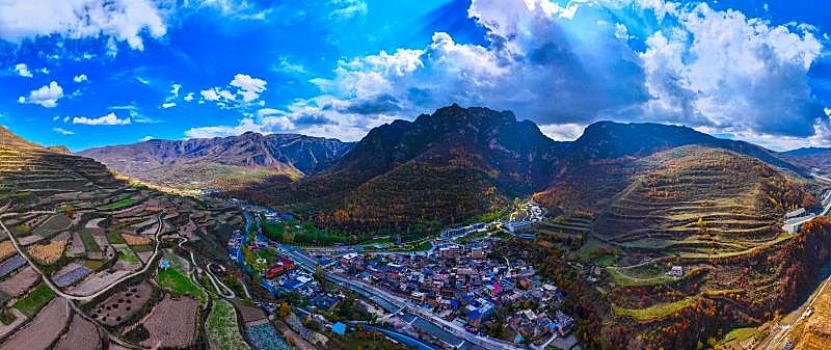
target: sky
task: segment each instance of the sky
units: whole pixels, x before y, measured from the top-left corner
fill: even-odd
[[[751,141],[779,151],[808,146],[831,146],[831,13],[825,0],[754,1],[748,0],[691,1],[637,0],[316,0],[290,1],[228,0],[0,0],[0,123],[27,139],[46,145],[65,145],[74,151],[104,145],[133,143],[155,138],[179,139],[236,135],[249,131],[265,133],[295,133],[359,141],[371,128],[399,119],[410,120],[452,103],[513,111],[518,118],[535,121],[546,135],[559,140],[575,140],[586,125],[599,120],[682,124],[720,137]]]

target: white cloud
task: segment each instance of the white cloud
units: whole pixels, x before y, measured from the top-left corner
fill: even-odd
[[[53,81],[49,84],[41,87],[41,88],[31,91],[27,97],[21,96],[18,98],[18,102],[22,104],[26,103],[31,104],[37,104],[47,108],[53,108],[57,106],[57,101],[64,96],[62,87],[57,82]]]
[[[218,10],[222,16],[240,20],[266,20],[273,10],[270,8],[260,8],[256,3],[245,0],[193,0],[185,2],[186,6],[194,6],[198,8],[212,8]]]
[[[160,107],[164,109],[166,109],[171,108],[176,106],[176,103],[174,102],[165,102],[167,103],[163,103]]]
[[[14,70],[19,76],[24,77],[30,78],[34,76],[33,75],[26,64],[24,63],[19,63],[15,65]]]
[[[74,135],[75,133],[75,132],[58,127],[56,127],[52,129],[55,132],[64,135]]]
[[[806,74],[823,49],[812,27],[799,24],[776,26],[763,19],[748,18],[738,11],[715,11],[705,4],[679,4],[660,0],[572,1],[563,7],[547,0],[472,0],[467,14],[487,31],[484,45],[458,43],[448,33],[434,33],[429,45],[340,60],[331,77],[310,79],[320,90],[319,95],[297,101],[281,110],[249,115],[236,126],[220,126],[210,131],[231,133],[255,127],[264,132],[286,131],[312,133],[327,131],[349,140],[381,122],[395,118],[408,119],[452,103],[487,106],[499,110],[513,110],[518,116],[542,124],[549,135],[565,139],[577,135],[580,126],[604,119],[657,121],[711,129],[719,133],[749,130],[748,137],[762,135],[802,138],[816,136],[829,119],[817,105]],[[239,105],[239,92],[230,87],[217,87],[202,91],[203,100],[215,102],[225,109]],[[280,72],[284,64],[278,60],[272,69]]]
[[[213,89],[209,89],[203,90],[200,93],[203,98],[208,101],[218,101],[220,97],[219,96],[214,87]]]
[[[303,74],[307,73],[305,68],[302,64],[291,62],[287,57],[280,56],[277,61],[272,67],[273,71],[282,73],[291,74]]]
[[[822,45],[810,31],[771,25],[764,20],[746,18],[740,11],[717,11],[702,3],[694,7],[678,10],[680,26],[653,34],[646,41],[648,48],[642,55],[646,76],[646,85],[652,98],[645,106],[645,116],[662,121],[674,121],[687,124],[711,126],[728,131],[747,130],[775,135],[808,137],[813,134],[816,119],[821,116],[821,108],[816,104],[808,82],[807,73],[814,61],[822,53]]]
[[[616,30],[615,31],[615,37],[622,40],[628,40],[633,37],[629,35],[628,30],[628,29],[624,24],[620,23],[616,23],[615,26]]]
[[[103,36],[127,43],[131,48],[140,50],[144,48],[143,36],[159,38],[165,35],[167,30],[162,12],[152,0],[115,0],[109,1],[87,0],[41,0],[35,4],[28,0],[0,0],[0,38],[15,43],[28,39],[56,34],[71,38],[86,38]]]
[[[262,126],[256,123],[251,118],[246,118],[241,120],[237,126],[217,126],[194,128],[185,132],[186,138],[207,138],[237,135],[251,131],[262,133]]]
[[[131,120],[129,117],[124,119],[118,118],[115,113],[112,112],[106,115],[97,118],[77,117],[72,118],[72,123],[75,124],[92,125],[96,126],[101,125],[126,125],[131,124]]]
[[[135,76],[135,78],[136,82],[137,82],[144,85],[150,85],[151,83],[149,79],[139,76]]]
[[[81,83],[89,80],[86,74],[81,74],[79,75],[74,76],[73,81],[76,83]]]
[[[368,10],[367,4],[362,0],[329,0],[329,4],[333,9],[330,13],[330,18],[340,20],[349,20],[366,14]]]
[[[173,83],[171,86],[170,95],[169,99],[173,99],[177,98],[182,87],[182,85],[177,83]]]
[[[194,100],[194,93],[192,92],[188,92],[183,98],[184,101],[186,102],[190,102]]]
[[[557,141],[572,141],[578,139],[582,134],[585,128],[585,125],[570,123],[567,124],[554,124],[540,125],[539,127],[543,134]]]
[[[264,101],[258,99],[266,89],[267,82],[263,79],[255,78],[245,74],[236,74],[230,83],[225,87],[214,87],[200,91],[203,100],[199,102],[207,101],[216,102],[219,107],[224,109],[245,108],[255,107],[264,105]]]
[[[155,139],[153,136],[149,136],[149,135],[144,137],[140,139],[139,138],[139,142],[144,142],[149,141]]]
[[[261,93],[265,91],[267,82],[261,79],[255,78],[245,74],[236,74],[233,80],[228,84],[238,88],[238,94],[242,97],[244,102],[250,102],[258,98]]]

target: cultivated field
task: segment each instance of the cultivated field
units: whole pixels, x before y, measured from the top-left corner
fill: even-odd
[[[114,294],[95,307],[90,314],[94,318],[98,320],[102,323],[109,326],[116,326],[129,319],[137,312],[151,299],[153,290],[151,286],[145,282],[136,286],[132,286],[125,290]]]
[[[233,306],[230,302],[222,300],[216,300],[208,317],[206,325],[206,329],[211,346],[215,349],[220,350],[234,350],[238,349],[242,350],[250,348],[241,335],[236,313]]]
[[[175,348],[184,348],[189,346],[194,343],[196,328],[196,321],[199,303],[194,299],[186,297],[182,297],[177,299],[167,297],[155,306],[151,314],[144,319],[141,324],[149,334],[149,338],[141,342],[141,346],[148,347]]]
[[[5,350],[46,350],[60,336],[69,319],[70,311],[65,299],[57,298],[52,300],[33,320],[32,322],[15,333],[5,342],[0,347]]]
[[[94,350],[101,349],[102,345],[100,333],[94,324],[75,314],[72,318],[69,328],[54,348],[54,350]]]

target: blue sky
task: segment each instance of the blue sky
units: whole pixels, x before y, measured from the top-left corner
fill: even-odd
[[[61,144],[77,150],[100,145],[131,143],[148,138],[176,139],[233,135],[247,131],[301,133],[357,141],[371,128],[396,119],[411,119],[453,102],[513,110],[520,119],[535,120],[546,134],[558,139],[574,139],[586,124],[599,120],[644,121],[681,124],[725,137],[749,140],[777,149],[831,145],[831,58],[828,51],[831,14],[822,0],[774,1],[725,0],[703,3],[654,0],[586,0],[582,1],[514,0],[385,1],[363,0],[263,1],[247,0],[126,1],[48,0],[37,2],[16,0],[0,3],[0,123],[26,138],[46,145]]]

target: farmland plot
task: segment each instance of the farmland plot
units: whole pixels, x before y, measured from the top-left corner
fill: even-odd
[[[19,330],[10,337],[1,347],[5,350],[33,350],[48,349],[51,344],[57,339],[66,325],[70,314],[70,309],[65,299],[61,298],[55,298],[48,305],[41,310],[29,325]]]
[[[52,264],[59,260],[63,254],[63,252],[68,242],[65,240],[54,240],[47,244],[38,244],[27,247],[28,252],[31,257],[39,263],[47,265]]]
[[[72,237],[70,245],[66,252],[67,256],[75,257],[79,256],[83,256],[85,254],[85,250],[83,242],[79,233],[75,231],[72,235]]]
[[[26,264],[26,259],[19,255],[15,255],[15,256],[7,260],[0,264],[0,279],[22,266]]]
[[[95,325],[76,314],[72,318],[72,320],[68,330],[53,349],[56,350],[93,350],[100,349],[102,344],[99,332]]]
[[[93,272],[92,270],[84,266],[80,266],[79,264],[73,264],[69,265],[57,273],[53,280],[56,286],[63,288],[74,284]]]
[[[72,224],[72,220],[64,214],[58,214],[48,218],[45,222],[34,229],[32,233],[35,235],[47,238],[57,233],[68,229]]]
[[[150,300],[153,291],[151,286],[145,282],[136,286],[132,286],[109,297],[92,311],[91,316],[107,326],[117,326],[134,315],[138,311]]]
[[[11,323],[7,324],[0,322],[0,338],[3,338],[15,331],[24,323],[28,320],[25,314],[16,309],[9,309],[9,312],[13,315],[14,319]]]
[[[17,253],[11,241],[7,240],[0,243],[0,260],[3,260],[8,258]]]
[[[212,348],[219,350],[251,349],[241,336],[236,313],[233,306],[228,301],[222,300],[218,300],[215,304],[207,320],[206,327],[210,344]]]
[[[166,297],[156,306],[148,317],[143,320],[142,324],[149,333],[149,338],[141,342],[141,346],[148,347],[173,348],[184,348],[193,344],[195,338],[196,324],[196,319],[199,303],[194,299],[187,297],[182,297],[178,299],[173,299]]]
[[[0,283],[0,292],[4,293],[15,298],[20,296],[30,289],[40,281],[40,274],[35,271],[32,267],[26,267],[11,277]]]

